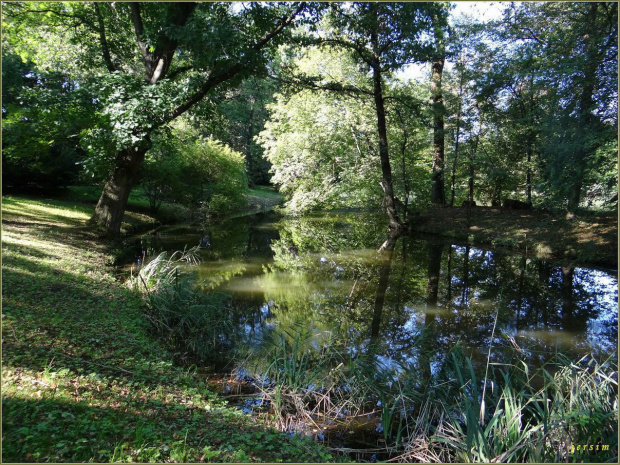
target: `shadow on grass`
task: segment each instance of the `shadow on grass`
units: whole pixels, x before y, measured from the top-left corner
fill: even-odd
[[[99,408],[90,406],[83,402],[72,403],[50,399],[30,400],[14,397],[4,397],[2,401],[3,417],[3,439],[2,462],[86,462],[137,461],[178,462],[221,461],[248,461],[251,457],[245,452],[255,445],[251,453],[264,459],[281,460],[282,456],[278,451],[281,445],[290,458],[294,452],[306,456],[303,442],[283,440],[284,436],[270,430],[260,430],[248,424],[242,416],[230,414],[225,422],[214,418],[212,413],[151,400],[140,405],[118,408]]]

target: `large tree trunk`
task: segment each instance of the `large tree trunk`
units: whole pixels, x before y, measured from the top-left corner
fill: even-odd
[[[531,178],[532,174],[531,166],[532,146],[529,142],[527,149],[526,156],[527,154],[527,161],[526,184],[526,193],[527,203],[532,206],[532,182]]]
[[[139,179],[140,168],[150,144],[145,144],[137,147],[133,146],[128,148],[118,153],[116,157],[115,168],[108,179],[104,187],[93,216],[92,221],[105,230],[111,235],[119,235],[122,221],[131,189],[135,186]]]
[[[252,95],[250,98],[250,109],[245,148],[246,168],[248,179],[248,184],[250,188],[254,187],[253,171],[254,171],[251,149],[250,149],[253,138],[254,126],[253,128],[255,104],[256,100]]]
[[[436,56],[432,63],[432,72],[431,91],[433,103],[433,114],[434,118],[433,129],[433,153],[432,176],[433,182],[431,194],[431,200],[433,204],[446,205],[445,193],[444,170],[444,154],[445,150],[444,133],[444,112],[443,97],[441,83],[445,59],[445,47],[443,37],[443,29],[435,26]]]

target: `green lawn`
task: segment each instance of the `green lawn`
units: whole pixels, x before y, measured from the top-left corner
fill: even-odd
[[[3,263],[2,460],[9,462],[149,461],[166,462],[230,461],[235,462],[262,461],[324,461],[332,459],[324,448],[297,437],[289,438],[228,407],[208,389],[207,381],[190,370],[174,365],[172,356],[152,334],[152,329],[143,317],[142,301],[113,277],[111,265],[114,260],[107,247],[85,226],[94,206],[69,200],[37,200],[6,196],[3,200],[2,254]]]

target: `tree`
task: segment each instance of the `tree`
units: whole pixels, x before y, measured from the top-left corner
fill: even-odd
[[[377,204],[382,195],[379,185],[380,179],[380,168],[375,152],[377,143],[373,122],[373,110],[370,103],[352,97],[325,93],[318,91],[304,90],[290,95],[276,94],[276,102],[270,106],[271,116],[258,138],[267,158],[272,165],[272,182],[280,186],[281,191],[290,195],[287,206],[292,212],[299,213],[318,208],[328,209],[342,207],[367,208]],[[317,54],[323,58],[322,65],[329,67],[327,54]],[[346,67],[346,61],[333,60],[332,65]]]
[[[11,20],[15,28],[35,29],[51,17],[55,18],[52,27],[71,26],[70,41],[80,41],[88,63],[93,63],[101,76],[93,76],[92,99],[99,104],[99,123],[84,135],[92,156],[108,163],[112,168],[95,210],[94,222],[111,234],[118,234],[129,194],[139,179],[140,168],[157,130],[196,106],[215,90],[234,86],[250,75],[260,74],[264,68],[271,50],[284,41],[291,26],[304,20],[301,13],[310,9],[305,3],[258,3],[236,4],[219,2],[191,3],[56,3],[16,4],[11,7]]]
[[[434,12],[439,18],[442,6],[434,3],[373,3],[357,2],[352,4],[332,5],[330,23],[331,29],[325,32],[322,43],[344,48],[350,52],[360,67],[369,71],[370,93],[374,101],[377,125],[378,147],[382,176],[381,186],[384,193],[384,200],[389,221],[390,231],[399,232],[405,227],[398,214],[394,194],[387,130],[384,86],[386,77],[406,64],[417,61],[425,61],[431,54],[431,45],[424,38],[424,32],[429,33],[433,24],[432,20]]]
[[[478,46],[479,63],[488,63],[488,52],[493,48],[493,66],[478,78],[478,99],[486,100],[488,120],[510,128],[505,134],[504,146],[510,146],[515,164],[512,173],[521,177],[525,199],[531,203],[535,186],[544,189],[543,203],[567,206],[571,211],[580,205],[587,190],[614,191],[617,183],[602,173],[608,173],[609,160],[617,156],[617,3],[592,2],[588,3],[525,3],[507,8],[502,19],[488,24],[482,30],[493,39],[493,45]]]
[[[432,61],[431,91],[433,103],[433,151],[432,174],[433,184],[431,194],[431,201],[436,204],[446,205],[445,192],[444,165],[445,135],[444,132],[444,117],[445,109],[443,101],[442,84],[442,77],[446,56],[445,30],[447,22],[447,9],[445,7],[433,13],[432,17],[433,21],[433,34],[435,42],[435,49]]]
[[[303,54],[285,65],[294,70],[296,76],[324,76],[323,82],[315,84],[318,88],[283,87],[283,92],[275,95],[275,103],[268,107],[271,115],[258,139],[272,165],[273,182],[280,186],[281,191],[291,195],[286,207],[297,214],[311,209],[352,208],[378,208],[384,196],[380,186],[382,180],[376,124],[376,111],[365,90],[368,85],[367,73],[360,69],[354,58],[342,48],[311,47],[303,49]],[[418,108],[412,109],[411,103],[429,101],[428,86],[391,81],[385,83],[385,91],[390,97],[386,105],[386,132],[392,147],[393,190],[399,213],[406,221],[407,207],[414,201],[428,201],[429,182],[428,169],[430,153],[428,149],[428,114]]]
[[[274,100],[274,95],[278,90],[277,82],[270,79],[251,77],[242,82],[238,88],[226,93],[226,97],[216,105],[219,118],[200,118],[198,122],[205,124],[211,134],[235,150],[244,154],[246,162],[246,169],[250,187],[259,184],[265,185],[269,184],[271,177],[269,173],[271,165],[264,156],[264,151],[255,138],[262,131],[269,116],[268,107]]]
[[[76,182],[79,171],[78,164],[85,153],[80,147],[78,135],[82,129],[92,124],[93,105],[85,91],[76,87],[75,83],[62,73],[54,72],[41,72],[31,63],[24,62],[20,56],[14,53],[7,47],[3,52],[2,63],[3,97],[2,101],[3,121],[2,147],[3,151],[3,183],[5,190],[53,190]]]

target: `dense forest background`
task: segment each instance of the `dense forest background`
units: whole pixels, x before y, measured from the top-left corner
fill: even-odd
[[[344,207],[385,208],[394,229],[405,223],[409,214],[432,203],[451,206],[469,204],[548,209],[617,208],[617,2],[506,3],[502,15],[485,23],[452,14],[455,5],[445,2],[413,3],[123,3],[7,2],[3,4],[2,73],[3,191],[53,190],[74,184],[92,184],[103,188],[94,219],[106,230],[117,234],[130,190],[141,185],[155,212],[162,202],[176,202],[216,214],[241,206],[248,188],[273,182],[288,198],[287,207],[294,213]],[[425,65],[414,79],[407,71],[414,65]]]

